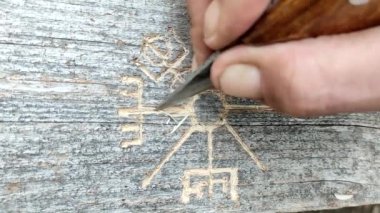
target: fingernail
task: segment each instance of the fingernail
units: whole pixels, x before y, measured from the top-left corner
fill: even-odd
[[[239,97],[252,98],[257,99],[262,98],[261,89],[261,75],[259,70],[254,66],[242,64],[238,64],[236,65],[232,65],[226,68],[222,74],[220,78],[220,89],[228,95]]]
[[[195,54],[192,59],[192,67],[191,65],[192,70],[194,70],[198,68],[198,65]]]
[[[205,35],[205,39],[208,40],[213,37],[216,33],[217,28],[219,20],[220,8],[219,1],[213,1],[210,5],[206,12],[205,17],[205,27],[204,31]]]

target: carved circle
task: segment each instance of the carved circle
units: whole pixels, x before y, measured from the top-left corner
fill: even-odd
[[[222,118],[223,108],[223,104],[220,99],[217,95],[210,92],[202,94],[201,94],[199,98],[195,103],[194,105],[197,117],[198,122],[202,125],[206,125],[211,123],[214,124],[219,122]]]

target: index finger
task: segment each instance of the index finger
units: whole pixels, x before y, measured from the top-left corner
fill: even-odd
[[[187,2],[188,10],[191,21],[191,29],[190,31],[193,48],[193,50],[194,58],[197,64],[203,63],[203,62],[211,53],[211,51],[204,42],[203,37],[204,39],[204,19],[205,13],[208,7],[212,0],[187,0]]]

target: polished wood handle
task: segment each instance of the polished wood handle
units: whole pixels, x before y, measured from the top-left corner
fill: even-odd
[[[380,0],[319,0],[278,0],[258,21],[241,39],[242,43],[261,45],[318,36],[345,33],[364,29],[380,25]]]

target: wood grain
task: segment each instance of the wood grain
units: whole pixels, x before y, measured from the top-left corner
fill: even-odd
[[[0,210],[8,212],[106,211],[125,212],[179,211],[202,212],[228,211],[237,212],[279,212],[324,209],[375,203],[380,203],[380,113],[342,115],[309,119],[297,119],[279,115],[247,100],[234,99],[213,93],[206,93],[166,114],[151,111],[190,68],[189,26],[184,2],[172,0],[154,0],[150,1],[130,0],[93,1],[47,0],[23,1],[5,0],[0,3]],[[145,187],[142,182],[151,176],[162,162],[162,166]],[[255,156],[268,170],[263,172],[250,154]],[[349,200],[340,200],[341,195],[353,195]],[[182,124],[171,135],[170,132],[183,120]],[[183,199],[185,188],[190,200]],[[140,141],[140,145],[128,144],[134,140]],[[186,178],[190,178],[190,187],[185,186]],[[211,190],[206,184],[216,183]],[[203,189],[203,196],[194,189]],[[236,191],[232,191],[230,186],[236,186]],[[223,192],[223,182],[227,186]]]

